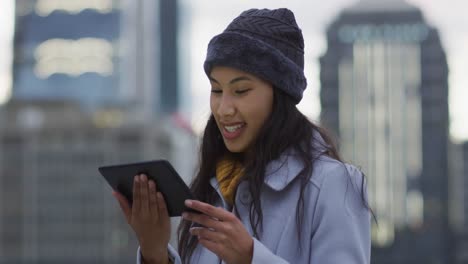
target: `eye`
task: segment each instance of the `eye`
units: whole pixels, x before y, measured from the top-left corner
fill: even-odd
[[[213,88],[212,87],[211,93],[217,94],[221,94],[222,92],[222,90],[221,89]]]
[[[252,89],[239,89],[241,90],[236,90],[235,93],[238,94],[244,94],[251,90]]]

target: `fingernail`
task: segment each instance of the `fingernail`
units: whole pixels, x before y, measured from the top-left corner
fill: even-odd
[[[186,213],[182,213],[182,218],[186,219],[188,216],[188,214]]]
[[[134,182],[138,182],[139,181],[139,177],[137,176],[134,177]]]
[[[185,200],[185,205],[189,207],[192,206],[192,201],[190,200]]]
[[[204,228],[196,226],[194,227],[192,227],[189,229],[191,233],[192,232],[197,230],[201,230]]]

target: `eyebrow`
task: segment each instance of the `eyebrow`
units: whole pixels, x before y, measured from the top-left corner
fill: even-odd
[[[241,76],[236,78],[235,78],[230,81],[229,84],[233,84],[240,81],[245,81],[245,80],[249,81],[253,80],[246,76]],[[213,77],[209,76],[209,79],[214,82],[219,84],[219,82],[215,79]]]

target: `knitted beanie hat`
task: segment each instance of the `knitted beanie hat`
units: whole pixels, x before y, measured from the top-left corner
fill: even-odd
[[[222,33],[214,37],[210,41],[204,66],[205,74],[210,75],[213,66],[223,66],[232,67],[255,75],[271,83],[275,87],[280,89],[293,98],[296,104],[300,102],[307,83],[304,73],[304,42],[301,30],[296,23],[294,15],[289,9],[282,8],[274,10],[262,9],[250,9],[241,13],[238,17],[234,19]]]

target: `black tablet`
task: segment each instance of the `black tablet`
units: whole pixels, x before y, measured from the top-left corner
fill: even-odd
[[[153,160],[155,161],[150,161],[135,163],[104,166],[98,168],[99,171],[113,189],[124,195],[132,205],[134,175],[145,174],[150,179],[156,182],[157,190],[162,193],[167,205],[168,211],[170,217],[181,216],[183,211],[193,211],[192,209],[188,208],[183,204],[186,199],[194,199],[188,187],[170,163],[165,160]]]

